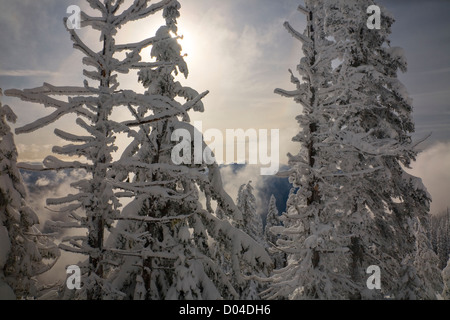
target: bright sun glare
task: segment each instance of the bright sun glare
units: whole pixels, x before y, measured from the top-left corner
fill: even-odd
[[[183,38],[178,40],[178,41],[182,48],[182,54],[187,56],[188,59],[192,59],[194,55],[194,47],[196,47],[192,44],[194,43],[193,39],[192,34],[188,32],[184,29],[180,34]]]

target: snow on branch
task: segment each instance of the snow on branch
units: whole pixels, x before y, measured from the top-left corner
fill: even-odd
[[[70,109],[74,109],[78,107],[77,105],[77,107],[67,108],[60,109],[47,116],[37,120],[32,123],[19,128],[15,129],[16,134],[30,133],[48,125],[56,121],[66,114],[67,114]]]
[[[91,195],[88,193],[78,193],[80,194],[72,195],[68,195],[68,196],[56,199],[47,199],[47,205],[59,205],[73,202],[77,201],[81,201],[83,198],[87,198]]]
[[[267,272],[272,266],[272,261],[266,250],[247,234],[240,230],[233,227],[228,221],[220,220],[206,210],[200,210],[199,212],[201,218],[205,224],[211,227],[212,237],[217,238],[221,234],[225,235],[230,242],[231,246],[232,254],[240,257],[250,265],[254,266],[258,264],[264,267]],[[252,250],[248,249],[252,248]]]
[[[297,39],[303,43],[311,43],[311,40],[307,37],[303,35],[294,29],[289,23],[290,22],[286,22],[285,21],[284,26],[293,37]]]
[[[139,62],[131,65],[130,68],[133,69],[140,69],[138,70],[145,69],[152,69],[158,67],[174,67],[176,64],[173,62],[165,62],[160,61],[156,62]]]
[[[385,167],[380,166],[378,167],[372,168],[364,170],[352,172],[347,172],[349,173],[343,172],[339,172],[327,174],[322,174],[321,177],[348,177],[350,178],[355,176],[359,176],[363,175],[370,174],[383,169]]]
[[[20,169],[29,171],[33,171],[37,172],[42,171],[51,171],[51,169],[47,168],[46,168],[42,165],[38,165],[26,163],[17,163],[17,168]]]
[[[175,260],[178,259],[178,255],[162,252],[155,252],[151,250],[148,249],[140,251],[136,251],[132,252],[132,251],[116,249],[112,248],[104,248],[105,251],[125,256],[140,257],[144,259],[149,258],[159,258],[171,260]]]
[[[118,182],[111,180],[110,182],[113,187],[121,189],[126,191],[143,192],[149,193],[156,196],[157,195],[163,198],[168,198],[176,200],[181,200],[191,195],[191,193],[185,194],[176,194],[172,189],[164,188],[160,186],[154,185],[156,186],[147,186],[143,187],[135,186],[133,184],[122,182]]]
[[[92,58],[93,61],[97,61],[99,65],[107,65],[103,59],[103,56],[92,51],[80,38],[75,31],[75,29],[69,29],[67,25],[67,18],[64,19],[67,31],[70,33],[72,41],[74,42],[73,46],[74,48],[79,50],[89,57]]]
[[[106,14],[107,10],[104,4],[99,0],[87,0],[87,1],[92,8],[98,10],[99,10],[104,14]]]
[[[88,15],[84,12],[81,12],[81,16],[82,20],[81,23],[81,27],[91,26],[93,29],[102,30],[105,26],[107,21],[106,20],[104,17],[93,17]]]
[[[22,91],[26,94],[32,94],[37,95],[35,94],[56,95],[94,95],[99,93],[98,89],[82,87],[74,86],[55,86],[48,83],[44,82],[42,86],[31,89],[26,89]]]
[[[76,228],[81,229],[86,227],[84,225],[77,222],[69,222],[53,221],[49,220],[46,224],[46,226],[53,230],[66,229]]]
[[[148,7],[148,3],[152,0],[135,0],[133,4],[113,20],[113,24],[116,26],[119,26],[131,21],[139,20],[157,12],[162,9],[171,2],[174,0],[163,0]]]
[[[57,108],[66,108],[69,104],[66,102],[49,97],[46,93],[38,92],[34,92],[31,90],[22,90],[13,89],[5,91],[6,96],[16,97],[21,99],[24,101],[33,102],[37,103],[44,104],[45,107],[49,107],[49,106]]]
[[[54,146],[52,149],[53,153],[60,154],[60,155],[77,156],[88,156],[93,148],[95,148],[98,143],[97,141],[93,140],[94,141],[83,144],[78,145],[72,144],[60,147],[61,146]]]
[[[78,162],[79,161],[68,161],[70,162],[63,161],[53,156],[48,156],[44,161],[44,166],[49,169],[54,170],[75,169],[84,169],[88,171],[92,171],[92,165],[87,164]]]
[[[164,37],[152,37],[136,43],[127,44],[117,45],[114,46],[114,50],[119,52],[127,50],[138,51],[138,52],[147,47],[156,43],[157,42],[172,39],[169,35]]]
[[[193,215],[193,213],[188,215],[171,216],[169,217],[155,218],[147,216],[129,216],[123,217],[119,216],[111,219],[115,220],[119,220],[132,221],[150,223],[170,223],[174,221],[185,220],[189,218]]]
[[[310,12],[310,11],[303,6],[301,5],[298,6],[298,11],[304,14],[309,16]]]
[[[86,249],[82,249],[74,248],[74,247],[63,244],[59,244],[59,248],[64,251],[73,253],[85,255],[89,255],[89,251],[84,250]]]
[[[91,136],[80,136],[68,133],[59,129],[55,129],[54,131],[55,135],[67,141],[78,142],[91,142],[95,140],[95,138]]]
[[[144,118],[140,121],[129,121],[122,123],[129,127],[136,127],[144,124],[148,124],[164,120],[180,115],[187,113],[191,109],[205,97],[210,91],[206,91],[198,96],[192,100],[187,102],[183,107],[183,109],[174,111],[167,110],[156,115]]]
[[[297,90],[291,91],[283,90],[285,89],[281,89],[277,88],[279,89],[275,89],[275,93],[280,95],[284,97],[292,98],[296,97],[301,93]]]

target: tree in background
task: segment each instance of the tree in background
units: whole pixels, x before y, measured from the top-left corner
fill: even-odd
[[[257,212],[256,203],[256,199],[254,195],[254,189],[252,185],[252,180],[246,184],[241,185],[239,189],[236,203],[238,208],[242,212],[243,218],[242,223],[238,226],[247,233],[254,239],[259,243],[263,243],[263,228],[261,216]]]
[[[442,275],[444,282],[444,288],[442,293],[442,297],[446,300],[450,300],[450,258],[445,269],[443,270]]]
[[[450,256],[450,211],[448,208],[447,210],[437,214],[433,215],[431,219],[431,227],[429,231],[431,237],[431,241],[433,245],[433,249],[438,256],[439,260],[439,267],[442,271],[446,267],[448,260]]]
[[[39,231],[36,227],[39,223],[38,215],[26,204],[27,192],[20,173],[17,167],[17,151],[14,141],[14,137],[7,122],[15,123],[16,116],[9,106],[0,104],[0,299],[29,299],[38,298],[40,294],[36,277],[50,270],[56,262],[59,256],[59,250],[49,237]],[[0,96],[3,94],[0,88]]]
[[[243,219],[235,225],[246,233],[258,243],[263,246],[265,246],[263,239],[264,238],[263,231],[262,218],[257,212],[256,203],[256,199],[254,195],[254,189],[252,185],[252,180],[247,183],[240,186],[237,197],[237,206],[242,213]],[[249,284],[240,285],[240,295],[242,300],[259,300],[260,298],[259,294],[262,288],[261,283],[257,280],[250,280]],[[249,268],[245,271],[250,275],[262,276],[263,275],[254,268]]]
[[[273,194],[270,199],[268,211],[264,233],[264,237],[266,245],[269,249],[274,265],[274,269],[280,269],[285,266],[286,258],[284,253],[279,251],[279,250],[276,246],[277,241],[279,237],[276,231],[281,225],[281,222],[279,218],[279,213],[276,204],[276,199]]]

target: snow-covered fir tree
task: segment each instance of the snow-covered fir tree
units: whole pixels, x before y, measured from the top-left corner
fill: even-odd
[[[326,196],[323,183],[320,179],[318,168],[332,166],[333,159],[322,158],[317,145],[320,141],[319,138],[327,128],[318,124],[322,122],[320,109],[325,103],[327,96],[323,94],[319,95],[319,90],[325,90],[332,82],[332,56],[321,54],[329,44],[324,35],[325,12],[324,1],[305,1],[306,7],[298,8],[307,15],[308,21],[307,30],[302,34],[295,31],[287,21],[285,26],[291,34],[303,43],[304,57],[297,68],[302,78],[303,82],[291,72],[291,81],[297,88],[294,92],[279,89],[275,91],[284,96],[293,97],[295,101],[303,105],[303,114],[297,117],[302,131],[293,139],[301,144],[301,151],[297,156],[289,155],[291,170],[290,181],[298,191],[291,192],[288,202],[287,212],[281,217],[284,227],[281,231],[281,236],[277,243],[278,248],[289,254],[287,267],[275,270],[269,290],[265,292],[266,297],[274,299],[321,299],[342,298],[350,288],[344,285],[349,282],[347,277],[335,267],[339,264],[345,266],[345,235],[339,235],[334,222],[338,219],[330,204],[324,204],[323,200]]]
[[[242,225],[237,225],[259,243],[263,243],[263,227],[262,220],[261,216],[257,212],[256,203],[256,199],[254,195],[254,189],[252,185],[252,180],[246,184],[241,185],[238,191],[237,201],[237,205],[243,215]]]
[[[446,267],[448,260],[450,256],[450,211],[448,208],[447,210],[438,214],[433,215],[431,219],[431,229],[430,231],[433,248],[439,259],[439,266],[442,270]]]
[[[175,78],[179,73],[188,77],[188,68],[181,54],[181,48],[177,41],[177,28],[180,6],[179,1],[173,1],[162,11],[167,23],[158,29],[156,35],[165,38],[152,46],[151,54],[156,63],[148,65],[140,64],[139,79],[147,90],[146,95],[168,102],[163,104],[140,105],[136,108],[129,107],[136,119],[126,124],[138,130],[128,132],[133,140],[118,162],[124,169],[115,173],[117,179],[124,181],[115,185],[133,195],[133,200],[123,209],[121,222],[112,230],[112,235],[108,242],[109,246],[119,248],[116,252],[124,256],[119,266],[112,270],[113,285],[126,294],[126,298],[147,300],[164,299],[188,300],[197,299],[235,299],[242,298],[238,288],[248,286],[247,273],[254,270],[268,270],[272,262],[263,247],[242,231],[232,226],[231,222],[241,223],[242,214],[223,189],[218,165],[209,156],[209,163],[204,163],[197,154],[198,145],[194,138],[199,136],[201,156],[212,153],[204,142],[201,133],[190,124],[188,110],[203,112],[204,108],[201,98],[207,93],[200,94],[191,88],[182,86]],[[200,192],[206,199],[206,210],[199,199]],[[174,150],[178,152],[183,161],[173,158]],[[186,100],[185,106],[178,103],[178,99]],[[182,150],[176,149],[180,142],[184,145]],[[179,130],[183,130],[184,135],[178,136]],[[214,211],[211,201],[218,206]]]
[[[416,256],[414,261],[414,265],[417,271],[417,277],[421,280],[420,290],[417,299],[423,299],[432,300],[437,298],[437,295],[441,293],[443,289],[443,282],[441,270],[439,267],[439,260],[436,254],[430,249],[431,243],[427,235],[426,228],[419,222],[416,227]]]
[[[277,241],[278,236],[271,231],[271,227],[275,227],[280,225],[279,216],[279,214],[276,203],[276,199],[274,195],[271,195],[271,197],[269,203],[265,229],[264,231],[264,235],[266,243],[271,244],[276,244],[276,239]]]
[[[59,256],[59,250],[49,237],[41,233],[37,227],[39,220],[36,214],[26,203],[27,191],[17,165],[17,151],[14,141],[14,137],[7,122],[15,123],[16,117],[10,106],[0,104],[0,299],[33,299],[39,297],[39,287],[36,277],[50,270],[56,262]],[[0,88],[0,98],[2,93]]]
[[[292,74],[291,80],[297,87],[295,91],[277,90],[279,94],[292,98],[303,105],[303,113],[297,117],[302,131],[293,140],[301,144],[301,152],[295,156],[290,155],[291,174],[290,181],[300,190],[292,195],[286,213],[282,219],[285,225],[282,233],[287,239],[278,239],[278,246],[289,254],[287,267],[274,272],[272,287],[265,293],[270,298],[311,299],[352,299],[401,298],[406,283],[413,287],[408,289],[412,292],[420,292],[414,286],[438,275],[426,275],[422,264],[414,260],[420,250],[423,256],[432,255],[429,244],[423,237],[423,228],[414,229],[415,225],[427,226],[430,198],[420,180],[405,173],[403,167],[408,167],[417,155],[410,136],[414,131],[411,102],[405,89],[397,77],[398,71],[406,71],[406,62],[402,50],[391,46],[388,38],[394,18],[382,7],[381,30],[372,30],[367,27],[367,9],[374,1],[323,1],[307,1],[299,9],[308,18],[307,31],[299,33],[286,23],[287,30],[303,44],[304,57],[297,68],[301,79]],[[383,273],[381,290],[368,290],[366,271],[370,265],[378,265]],[[418,298],[433,298],[429,291],[439,292],[438,282],[432,282],[432,288]],[[430,260],[429,270],[435,271]],[[405,283],[398,282],[401,274]],[[419,277],[419,282],[409,278]]]
[[[243,218],[240,222],[236,223],[236,226],[248,234],[261,245],[265,246],[264,240],[262,218],[257,212],[256,203],[256,199],[254,195],[254,189],[252,185],[252,180],[247,183],[240,186],[237,197],[237,206],[242,213]],[[250,280],[247,284],[239,286],[240,298],[244,300],[259,300],[262,287],[262,284],[256,280]],[[255,270],[249,269],[246,272],[253,275],[263,276]]]
[[[279,212],[276,203],[276,199],[273,194],[270,199],[264,232],[264,238],[266,245],[269,249],[270,254],[274,263],[274,269],[280,269],[285,266],[285,253],[280,251],[276,246],[277,241],[279,237],[276,231],[281,225],[281,222],[279,218]]]

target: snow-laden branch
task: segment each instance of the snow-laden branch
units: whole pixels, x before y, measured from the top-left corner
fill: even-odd
[[[131,191],[139,193],[143,192],[147,193],[164,198],[168,198],[176,200],[181,200],[189,196],[192,193],[184,194],[178,194],[171,189],[155,185],[153,186],[147,186],[143,187],[135,186],[133,184],[122,182],[117,182],[110,179],[110,183],[113,187],[127,191]]]
[[[81,201],[85,198],[89,198],[91,194],[87,193],[78,193],[80,194],[73,195],[69,195],[61,198],[53,199],[47,199],[46,203],[48,204],[46,205],[59,205],[73,202],[77,201]]]
[[[94,88],[90,88],[75,86],[55,86],[48,83],[44,82],[42,86],[31,89],[27,89],[23,90],[24,94],[31,94],[35,95],[39,94],[52,95],[65,95],[69,96],[71,95],[75,96],[80,95],[94,95],[99,93],[99,90]]]
[[[347,177],[351,178],[355,176],[359,176],[363,175],[370,174],[383,169],[385,167],[380,166],[379,167],[367,169],[365,170],[350,172],[340,172],[325,174],[321,174],[321,177]]]
[[[164,120],[181,115],[185,114],[191,109],[207,95],[210,91],[206,91],[198,96],[192,100],[184,104],[182,110],[176,110],[175,112],[171,110],[164,111],[152,116],[144,118],[140,121],[128,121],[122,123],[129,127],[135,127],[140,126],[144,124],[148,124],[158,122]]]
[[[51,171],[52,169],[47,168],[42,165],[31,164],[27,163],[17,163],[17,168],[18,168],[22,170],[38,172],[45,171]]]
[[[309,16],[310,12],[308,9],[301,5],[299,5],[297,10],[302,13]]]
[[[289,22],[285,21],[284,26],[293,37],[297,39],[303,43],[311,43],[311,40],[307,37],[297,31],[291,26]]]
[[[152,37],[141,41],[136,43],[129,43],[125,44],[117,45],[114,46],[114,51],[118,52],[127,50],[139,52],[144,48],[145,48],[158,42],[170,39],[173,37],[167,36],[164,37]]]
[[[103,30],[105,27],[107,22],[105,18],[106,17],[94,17],[90,16],[84,12],[81,12],[81,22],[80,24],[82,28],[89,26],[90,26],[94,29],[99,30]]]
[[[185,220],[189,218],[193,215],[193,213],[188,215],[171,216],[167,217],[157,218],[146,216],[124,216],[126,217],[120,216],[114,217],[111,219],[115,220],[134,221],[138,222],[153,223],[170,223],[174,221]]]
[[[79,50],[92,59],[92,61],[97,61],[99,66],[106,65],[107,65],[104,60],[104,56],[94,52],[85,44],[77,34],[75,30],[76,29],[72,29],[68,28],[67,23],[67,19],[69,18],[65,18],[64,21],[66,28],[66,30],[70,33],[72,41],[74,42],[73,46],[74,48]]]
[[[89,255],[90,253],[91,252],[87,251],[84,249],[75,248],[71,246],[60,243],[58,247],[62,250],[68,252],[85,255]]]
[[[227,221],[221,220],[205,210],[199,210],[200,216],[206,225],[210,226],[211,235],[213,238],[217,238],[222,234],[226,236],[231,246],[232,255],[237,258],[243,260],[250,265],[255,266],[258,264],[262,265],[266,271],[270,270],[272,265],[272,261],[265,249],[257,244],[257,242],[241,230],[235,228]],[[234,265],[235,272],[241,268]],[[250,253],[249,248],[253,248]]]
[[[297,97],[301,94],[300,93],[298,90],[288,91],[283,89],[277,88],[274,92],[284,97],[292,98]]]
[[[113,20],[112,24],[118,27],[119,26],[131,21],[139,20],[155,13],[162,9],[171,2],[174,0],[163,0],[157,3],[148,6],[148,3],[152,0],[135,0],[133,4],[129,8],[125,10],[118,16]]]
[[[92,165],[87,164],[76,161],[63,161],[53,156],[49,156],[44,160],[44,164],[45,168],[53,170],[75,169],[84,169],[88,171],[92,171]]]
[[[70,222],[52,221],[48,221],[47,224],[48,227],[54,230],[62,229],[66,229],[75,228],[80,229],[85,228],[85,225],[77,222]]]
[[[91,136],[80,136],[68,133],[59,129],[55,129],[54,131],[55,135],[67,141],[78,142],[91,142],[95,140],[95,138]]]
[[[130,69],[140,69],[138,70],[145,69],[150,69],[158,67],[174,67],[177,65],[173,62],[138,62],[140,63],[135,63],[130,65]]]
[[[107,11],[107,10],[104,4],[99,0],[86,0],[93,9],[101,11],[103,15],[105,15]]]
[[[159,258],[171,260],[175,260],[178,259],[178,256],[174,254],[162,252],[155,252],[151,250],[147,249],[139,251],[134,251],[123,250],[111,248],[105,248],[104,251],[113,253],[118,254],[124,256],[140,257],[144,259],[144,260],[148,258]]]
[[[87,113],[81,110],[79,104],[65,102],[51,98],[44,94],[28,94],[23,91],[19,90],[8,90],[7,94],[16,97],[20,98],[24,101],[34,102],[43,104],[47,107],[51,106],[58,109],[49,115],[39,119],[33,122],[22,127],[16,129],[16,134],[30,133],[56,121],[65,115],[69,113],[76,113],[86,115]]]

